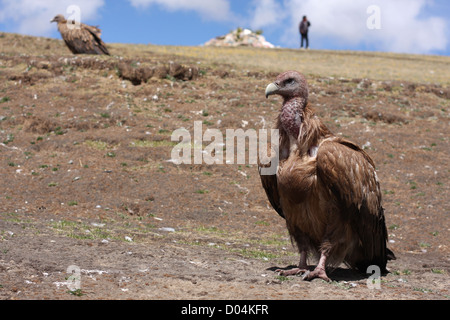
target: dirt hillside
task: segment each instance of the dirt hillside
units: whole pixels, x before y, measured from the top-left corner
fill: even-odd
[[[449,132],[450,90],[450,58],[372,53],[243,48],[167,47],[140,45],[109,44],[111,57],[73,56],[60,40],[0,33],[0,299],[389,299],[449,299],[450,295],[450,203]],[[299,277],[281,277],[272,270],[298,263],[298,255],[289,238],[283,221],[270,206],[261,185],[256,164],[173,164],[171,151],[178,142],[170,140],[173,131],[185,127],[192,135],[195,121],[205,129],[253,129],[270,128],[281,104],[278,98],[264,99],[264,89],[281,71],[294,68],[307,76],[310,88],[310,101],[317,113],[334,133],[354,141],[365,149],[375,161],[382,188],[390,246],[398,258],[387,265],[391,273],[381,278],[380,290],[368,286],[366,277],[341,267],[330,273],[331,284],[320,280],[305,282]]]

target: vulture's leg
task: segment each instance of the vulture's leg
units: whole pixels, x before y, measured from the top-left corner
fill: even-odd
[[[288,270],[285,270],[277,269],[276,272],[283,276],[296,275],[304,273],[308,271],[307,260],[307,252],[306,250],[302,250],[300,254],[300,261],[298,266],[299,267]]]
[[[315,269],[311,272],[306,272],[304,276],[303,275],[303,280],[307,280],[309,281],[316,278],[320,278],[328,282],[332,281],[328,278],[325,268],[326,266],[326,262],[327,256],[323,253],[321,253],[321,256],[318,264]]]

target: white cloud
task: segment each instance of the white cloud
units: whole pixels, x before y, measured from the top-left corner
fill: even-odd
[[[446,34],[449,28],[448,22],[442,17],[424,16],[423,12],[426,7],[434,5],[432,1],[424,0],[361,0],[357,1],[351,0],[323,0],[319,1],[313,0],[288,0],[282,1],[270,0],[258,1],[252,19],[261,28],[278,28],[273,21],[274,14],[272,9],[278,7],[276,17],[280,22],[278,25],[285,29],[280,39],[283,44],[293,47],[297,47],[299,43],[298,24],[303,15],[307,15],[311,22],[310,37],[310,43],[313,48],[330,48],[330,42],[342,48],[348,47],[349,49],[363,45],[376,50],[397,52],[420,53],[428,53],[438,50],[445,50],[450,43]],[[367,8],[372,5],[380,7],[380,15],[381,29],[368,29],[367,24],[368,17]],[[280,17],[287,17],[281,21]]]
[[[218,21],[228,21],[234,18],[230,9],[230,5],[228,0],[207,0],[209,1],[201,0],[133,0],[128,1],[135,7],[140,8],[145,8],[149,7],[153,5],[158,5],[167,10],[172,11],[185,10],[194,11],[200,14],[204,19]]]
[[[81,22],[96,18],[98,10],[104,5],[105,0],[0,0],[0,23],[6,23],[14,25],[15,32],[31,35],[42,36],[48,36],[57,28],[49,22],[57,14],[64,14],[67,18],[73,12],[67,12],[68,7],[74,5],[80,7]]]
[[[250,18],[250,25],[252,29],[257,29],[268,26],[279,24],[283,19],[286,14],[283,10],[281,5],[275,0],[253,0],[253,11]]]

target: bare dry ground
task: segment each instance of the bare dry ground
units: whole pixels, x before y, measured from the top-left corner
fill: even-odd
[[[449,160],[450,58],[372,53],[235,48],[169,47],[111,44],[112,57],[73,56],[60,40],[0,33],[0,299],[271,299],[386,299],[391,300],[450,299],[449,257]],[[290,241],[283,221],[270,207],[260,183],[255,164],[177,165],[171,162],[172,132],[183,127],[193,133],[194,121],[201,121],[203,129],[269,129],[280,107],[280,99],[264,99],[264,88],[278,73],[294,68],[307,74],[310,87],[310,102],[331,130],[364,146],[375,161],[382,187],[391,248],[399,258],[388,265],[391,273],[381,278],[380,289],[369,289],[366,277],[341,267],[331,272],[332,283],[320,281],[305,282],[299,277],[280,277],[272,269],[297,264],[298,256]],[[69,290],[70,265],[80,272],[80,290]]]

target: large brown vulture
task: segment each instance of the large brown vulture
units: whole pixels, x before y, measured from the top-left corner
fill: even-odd
[[[279,156],[276,174],[266,175],[261,173],[261,168],[270,167],[270,163],[263,165],[261,159],[259,166],[261,180],[271,205],[286,221],[288,231],[300,254],[300,260],[298,268],[287,270],[276,270],[283,275],[303,274],[303,279],[308,280],[319,278],[330,281],[325,270],[327,266],[336,267],[343,262],[351,268],[366,273],[369,266],[377,265],[382,273],[387,273],[386,266],[388,260],[395,259],[395,255],[387,247],[387,233],[379,183],[375,170],[374,163],[367,153],[352,142],[335,136],[314,113],[308,103],[308,86],[305,77],[296,71],[288,71],[279,75],[266,89],[266,96],[277,94],[283,98],[283,104],[275,126],[279,131]],[[314,253],[320,260],[313,271],[308,271],[307,258],[309,253]]]
[[[109,52],[105,44],[101,39],[101,30],[97,27],[91,26],[81,23],[76,24],[74,21],[66,20],[63,15],[58,15],[50,22],[57,22],[58,29],[64,41],[73,54],[102,54],[109,55]]]

